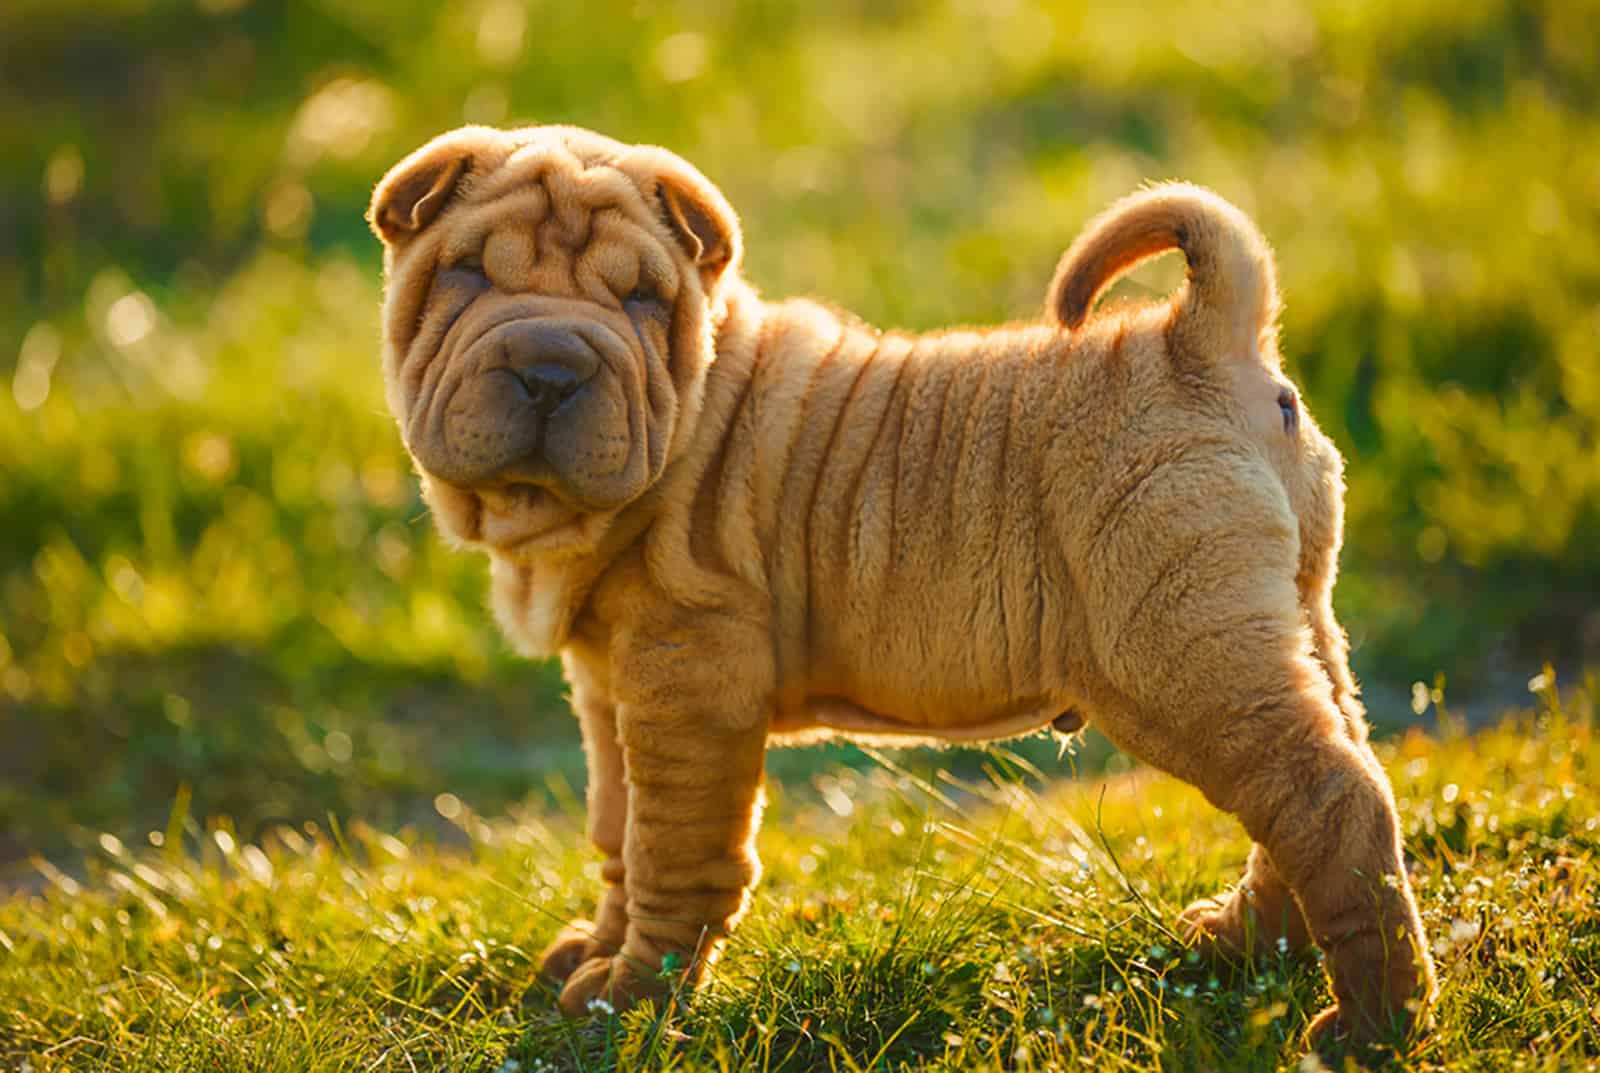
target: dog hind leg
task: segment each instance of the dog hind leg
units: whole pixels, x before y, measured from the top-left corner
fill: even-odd
[[[1253,858],[1257,876],[1279,876],[1303,912],[1309,936],[1324,950],[1336,1005],[1316,1020],[1312,1035],[1345,1034],[1372,1041],[1418,1019],[1435,994],[1432,967],[1401,855],[1399,823],[1388,781],[1366,744],[1352,740],[1348,719],[1318,654],[1294,585],[1297,546],[1291,527],[1271,525],[1270,502],[1264,500],[1262,517],[1195,541],[1169,515],[1167,535],[1135,524],[1105,537],[1090,562],[1124,566],[1080,575],[1100,585],[1090,593],[1097,607],[1110,609],[1093,641],[1111,703],[1097,706],[1097,725],[1123,749],[1197,786],[1213,804],[1237,816],[1262,851]],[[1248,486],[1232,502],[1240,513],[1250,509]],[[1117,592],[1137,593],[1137,601],[1118,602]],[[1293,915],[1280,911],[1289,938]]]
[[[1199,787],[1212,803],[1238,817],[1259,847],[1251,856],[1254,875],[1267,877],[1261,893],[1278,904],[1255,906],[1256,950],[1272,931],[1274,908],[1285,940],[1296,940],[1297,904],[1309,937],[1324,950],[1336,1005],[1318,1018],[1310,1031],[1315,1038],[1330,1033],[1376,1041],[1410,1025],[1431,1001],[1435,988],[1424,936],[1401,858],[1399,827],[1390,788],[1365,747],[1348,741],[1337,709],[1315,690],[1293,687],[1214,721],[1205,753],[1197,764],[1176,751],[1133,748],[1138,754]],[[1114,718],[1101,724],[1115,742],[1120,721]],[[1213,912],[1239,912],[1238,901]],[[1142,737],[1150,744],[1148,713]],[[1286,906],[1279,889],[1294,892]],[[1197,924],[1192,906],[1186,923]]]
[[[1298,953],[1315,945],[1299,906],[1264,846],[1253,845],[1242,880],[1233,890],[1191,903],[1179,916],[1180,927],[1192,945],[1209,955],[1252,957],[1273,952]],[[1327,555],[1314,575],[1301,574],[1297,587],[1311,633],[1313,654],[1328,677],[1348,738],[1360,749],[1370,754],[1367,722],[1348,663],[1348,643],[1331,607],[1332,553]]]

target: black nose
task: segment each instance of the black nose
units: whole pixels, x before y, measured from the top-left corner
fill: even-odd
[[[526,391],[534,408],[541,416],[548,415],[586,383],[598,370],[599,356],[590,344],[571,329],[559,324],[530,320],[506,325],[498,331],[497,343],[504,366],[516,376]]]
[[[568,398],[582,385],[583,381],[575,371],[565,365],[553,362],[541,362],[530,366],[518,367],[512,369],[532,400],[535,408],[541,415],[547,415]]]

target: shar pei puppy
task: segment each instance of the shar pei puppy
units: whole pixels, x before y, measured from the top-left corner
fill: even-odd
[[[1374,755],[1330,599],[1342,529],[1342,462],[1279,367],[1275,265],[1258,229],[1229,203],[1194,185],[1155,185],[1111,207],[1064,254],[1037,321],[921,334],[880,331],[810,300],[765,301],[740,275],[741,227],[725,198],[697,170],[670,152],[554,125],[509,131],[470,127],[440,136],[399,163],[377,186],[368,218],[385,247],[384,366],[388,398],[438,526],[449,539],[488,552],[494,616],[521,651],[561,657],[588,759],[589,836],[605,857],[597,911],[558,937],[544,959],[571,1014],[599,996],[619,1005],[667,989],[673,968],[700,981],[752,896],[766,746],[838,734],[907,741],[977,741],[1093,722],[1121,749],[1193,785],[1243,824],[1255,842],[1240,886],[1183,911],[1185,932],[1204,948],[1242,955],[1276,942],[1323,948],[1335,1003],[1311,1025],[1313,1037],[1377,1039],[1424,1017],[1436,985],[1404,864],[1393,793]],[[1187,258],[1188,280],[1167,300],[1095,313],[1096,298],[1127,268],[1172,248]]]

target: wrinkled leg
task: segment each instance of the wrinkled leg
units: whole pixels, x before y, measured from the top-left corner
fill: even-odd
[[[1288,906],[1270,884],[1286,939],[1294,933],[1295,915],[1287,910],[1298,903],[1311,939],[1323,948],[1336,1005],[1319,1016],[1308,1031],[1314,1041],[1331,1034],[1369,1042],[1406,1029],[1431,1000],[1434,990],[1432,967],[1401,857],[1399,826],[1389,786],[1365,749],[1347,740],[1338,711],[1313,689],[1286,687],[1251,707],[1217,717],[1203,749],[1164,749],[1147,734],[1143,743],[1157,748],[1133,751],[1198,786],[1215,805],[1237,816],[1263,851],[1252,855],[1252,867],[1267,864],[1294,895]],[[1272,915],[1258,908],[1254,925],[1269,935]],[[1237,901],[1218,912],[1236,912]]]
[[[1179,926],[1188,941],[1204,954],[1231,957],[1252,957],[1275,950],[1300,953],[1314,944],[1299,906],[1264,846],[1253,844],[1243,878],[1233,891],[1192,902],[1179,916]],[[1348,737],[1360,749],[1369,753],[1367,723],[1348,664],[1348,642],[1333,614],[1331,603],[1331,562],[1316,577],[1302,577],[1299,590],[1311,630],[1313,653],[1327,676]]]
[[[1311,937],[1324,951],[1335,1003],[1309,1027],[1312,1040],[1348,1035],[1361,1042],[1380,1040],[1422,1019],[1435,993],[1432,966],[1403,863],[1397,813],[1386,777],[1363,742],[1354,741],[1348,713],[1335,699],[1335,684],[1316,650],[1318,642],[1296,587],[1297,544],[1281,510],[1241,483],[1231,507],[1239,526],[1195,542],[1182,534],[1201,531],[1205,517],[1163,520],[1175,536],[1132,524],[1103,541],[1088,580],[1103,586],[1093,596],[1106,613],[1092,641],[1110,690],[1099,725],[1118,746],[1199,787],[1213,804],[1237,816],[1300,906]]]
[[[627,926],[619,954],[586,961],[571,975],[560,997],[561,1009],[572,1015],[584,1013],[595,998],[604,999],[619,1009],[647,995],[661,995],[680,984],[670,973],[682,969],[684,986],[695,986],[717,954],[722,940],[744,910],[759,870],[753,842],[759,821],[766,724],[736,729],[710,715],[624,707],[619,708],[619,726],[629,784],[627,825],[624,843]]]
[[[624,853],[627,793],[622,751],[617,735],[616,708],[578,667],[569,663],[568,673],[573,685],[573,705],[579,719],[587,764],[587,822],[589,838],[606,857],[601,867],[603,886],[593,921],[580,919],[570,922],[545,949],[540,968],[546,976],[563,982],[587,959],[613,956],[622,947],[627,926]]]
[[[1314,1039],[1330,1032],[1372,1040],[1409,1026],[1433,993],[1432,968],[1401,856],[1399,826],[1389,785],[1365,752],[1340,733],[1338,712],[1318,698],[1293,695],[1257,716],[1243,719],[1233,744],[1257,755],[1201,787],[1211,799],[1238,816],[1254,839],[1263,845],[1298,900],[1313,938],[1324,949],[1336,1005],[1316,1019],[1309,1031]]]
[[[1313,655],[1325,674],[1331,687],[1333,703],[1339,708],[1347,735],[1357,745],[1366,746],[1369,730],[1365,711],[1357,696],[1358,687],[1348,661],[1349,646],[1346,634],[1335,618],[1332,606],[1332,585],[1335,568],[1331,558],[1314,578],[1301,578],[1298,587],[1310,630]]]

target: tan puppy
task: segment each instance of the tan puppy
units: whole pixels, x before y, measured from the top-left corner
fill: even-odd
[[[390,401],[442,531],[490,554],[494,611],[507,634],[530,655],[561,654],[589,759],[590,836],[607,857],[595,923],[576,922],[546,954],[568,1012],[664,991],[663,965],[701,980],[754,884],[764,751],[769,741],[844,733],[905,740],[987,740],[1092,718],[1120,748],[1192,784],[1241,820],[1256,842],[1240,889],[1184,911],[1194,941],[1239,952],[1277,940],[1323,946],[1336,1001],[1311,1032],[1370,1038],[1413,1021],[1434,996],[1433,974],[1403,863],[1393,795],[1372,751],[1330,599],[1342,529],[1341,457],[1300,408],[1275,346],[1278,299],[1270,250],[1244,215],[1204,189],[1172,184],[1137,193],[1094,222],[1060,263],[1041,322],[922,335],[881,332],[808,301],[765,302],[739,277],[739,224],[720,192],[678,156],[569,128],[462,129],[436,139],[397,165],[376,188],[369,219],[386,246],[385,367]],[[1134,263],[1176,247],[1188,258],[1189,280],[1169,301],[1089,317],[1097,295]]]

